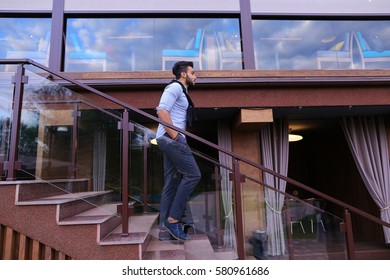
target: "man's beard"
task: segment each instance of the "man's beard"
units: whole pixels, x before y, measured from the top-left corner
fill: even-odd
[[[193,86],[191,87],[195,86],[195,82],[191,80],[188,78],[186,78],[186,84],[189,86]]]

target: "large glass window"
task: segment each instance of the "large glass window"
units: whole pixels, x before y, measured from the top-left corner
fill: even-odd
[[[241,39],[238,19],[209,18],[199,19],[145,18],[121,19],[115,18],[68,18],[67,23],[65,65],[65,71],[117,71],[140,70],[169,70],[175,61],[180,60],[194,61],[196,69],[206,70],[231,69],[242,69],[242,62]]]
[[[390,21],[345,21],[299,20],[253,20],[253,31],[255,48],[256,68],[261,69],[343,69],[390,68]]]
[[[51,18],[0,18],[0,58],[10,58],[14,59],[21,58],[29,58],[48,67],[51,23]]]

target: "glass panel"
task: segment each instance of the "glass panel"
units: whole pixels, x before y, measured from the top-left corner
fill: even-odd
[[[0,18],[0,58],[10,58],[14,59],[29,58],[48,67],[50,43],[51,18]],[[8,65],[7,69],[15,69]]]
[[[105,18],[101,19],[97,18],[71,18],[67,20],[65,71],[113,71],[136,70],[153,70],[170,69],[175,61],[180,60],[194,61],[196,69],[214,70],[219,69],[242,69],[241,39],[238,19],[195,19],[137,18],[131,19]]]
[[[305,260],[346,259],[347,255],[345,237],[344,232],[340,231],[343,220],[336,215],[326,211],[329,210],[338,214],[342,214],[342,209],[332,206],[327,202],[319,198],[311,197],[303,199],[299,199],[292,197],[288,197],[247,176],[245,182],[240,185],[243,191],[244,213],[244,229],[246,242],[245,247],[248,259],[289,260],[287,259]]]
[[[217,230],[217,234],[216,243],[214,251],[219,254],[226,256],[222,259],[237,259],[237,254],[236,250],[237,246],[235,226],[235,218],[234,205],[233,184],[228,175],[233,171],[226,166],[223,165],[218,168],[219,174],[215,177],[217,178],[216,185],[216,199],[219,200],[219,208],[216,208],[216,217],[220,219],[216,219]]]
[[[218,248],[216,247],[221,244],[220,240],[221,229],[220,198],[219,181],[216,181],[216,177],[218,180],[218,169],[215,169],[215,165],[211,162],[209,157],[194,150],[193,151],[194,155],[202,175],[201,180],[195,188],[188,203],[185,215],[186,219],[190,222],[186,222],[193,225],[193,230],[197,233],[206,234],[214,248]]]
[[[135,208],[141,212],[154,212],[159,211],[160,198],[163,176],[161,167],[162,163],[162,159],[161,154],[158,148],[152,140],[155,139],[155,131],[137,123],[134,123],[134,130],[131,134],[130,153],[129,180],[129,198],[139,206]]]
[[[121,156],[121,139],[118,124],[121,114],[119,109],[104,110],[99,107],[100,98],[89,98],[90,94],[84,94],[80,95],[64,87],[43,78],[42,74],[35,74],[27,69],[28,82],[24,87],[23,106],[21,116],[20,138],[18,156],[21,166],[16,175],[18,180],[36,180],[40,182],[40,193],[35,192],[35,199],[51,196],[55,199],[73,200],[80,199],[99,210],[83,217],[74,218],[79,220],[98,219],[108,216],[115,216],[121,200]],[[119,108],[108,101],[105,102],[107,108]],[[25,199],[33,199],[27,194]],[[76,206],[70,212],[74,211],[78,212]],[[85,206],[84,210],[91,207]]]
[[[231,259],[237,258],[234,248],[235,232],[231,230],[234,226],[231,204],[231,200],[222,202],[222,196],[229,197],[231,190],[224,188],[222,191],[220,172],[215,160],[206,155],[195,150],[193,150],[194,155],[200,169],[202,177],[190,197],[185,210],[181,219],[183,223],[184,229],[189,235],[198,235],[198,238],[208,239],[212,246],[216,254],[222,255]],[[155,130],[151,124],[149,129],[147,125],[135,124],[135,130],[132,134],[131,155],[131,161],[132,165],[129,169],[129,197],[140,206],[135,208],[138,212],[149,212],[160,211],[160,203],[163,184],[163,156],[155,140]],[[227,172],[224,172],[224,183],[226,180]],[[147,207],[142,207],[147,199]],[[147,162],[147,169],[145,174],[145,162]],[[228,224],[225,221],[227,216],[229,220]],[[147,180],[146,185],[143,180]],[[194,251],[190,254],[196,254]],[[227,208],[223,208],[225,204]]]
[[[390,68],[390,21],[340,21],[302,20],[253,20],[253,31],[256,62],[256,68],[265,70],[274,69],[350,69],[373,68]]]

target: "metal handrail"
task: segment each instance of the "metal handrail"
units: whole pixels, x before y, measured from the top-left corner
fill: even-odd
[[[240,199],[241,195],[241,188],[239,188],[241,181],[241,174],[239,170],[239,162],[245,163],[255,168],[272,175],[289,183],[312,193],[323,199],[327,200],[345,209],[346,219],[347,223],[350,219],[349,212],[355,213],[383,226],[390,228],[390,223],[385,222],[378,218],[355,207],[321,192],[295,180],[276,172],[224,148],[219,146],[196,135],[167,123],[156,117],[126,103],[83,83],[72,79],[61,73],[50,69],[30,59],[0,59],[0,64],[31,64],[51,74],[91,92],[124,108],[179,132],[212,148],[231,156],[233,160],[232,177],[234,181],[235,189],[236,208],[238,213],[242,216],[242,208]],[[244,244],[243,239],[242,224],[238,229],[237,235],[239,240],[238,245],[238,254],[240,259],[245,258],[243,248]],[[352,226],[347,224],[345,229],[348,236],[352,237]],[[128,118],[128,112],[125,110],[125,119]],[[242,223],[242,219],[235,220]],[[122,219],[127,220],[127,215]],[[129,123],[130,119],[127,119],[126,123]],[[126,205],[122,205],[124,209],[127,205],[126,201]],[[347,254],[353,257],[352,253]],[[284,194],[288,195],[287,193],[283,192]],[[351,239],[347,242],[350,243]],[[123,213],[128,213],[123,211]]]

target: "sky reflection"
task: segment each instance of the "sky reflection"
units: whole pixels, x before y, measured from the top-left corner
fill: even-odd
[[[106,71],[152,70],[162,70],[162,50],[187,50],[192,48],[197,29],[202,28],[204,35],[202,43],[202,53],[203,69],[213,70],[232,69],[242,69],[241,61],[220,64],[222,51],[227,51],[239,57],[241,53],[241,37],[238,19],[232,18],[127,18],[68,18],[67,23],[64,66],[66,71],[103,71],[102,64]],[[339,54],[337,48],[341,46],[346,34],[360,31],[371,50],[377,51],[376,55],[383,54],[385,58],[383,62],[366,65],[367,68],[390,68],[390,21],[300,20],[267,20],[260,19],[252,21],[256,63],[258,69],[318,69],[317,57],[320,51],[337,50],[337,53],[328,53],[332,55]],[[27,57],[47,65],[48,59],[44,54],[48,55],[51,25],[51,18],[0,18],[0,57],[4,58]],[[323,68],[358,68],[363,66],[356,54],[352,63],[324,63]],[[358,53],[356,41],[353,41],[351,52]],[[72,34],[75,40],[71,40]]]

